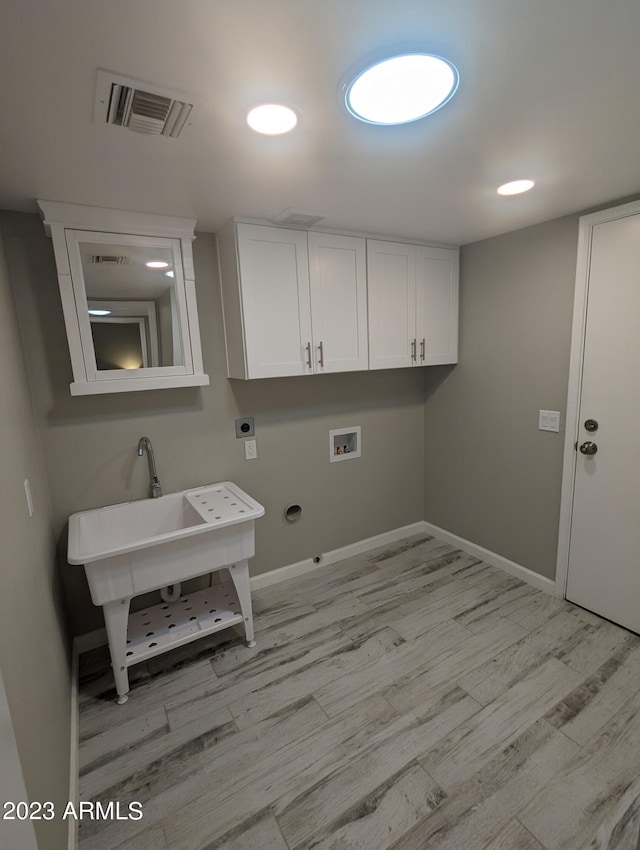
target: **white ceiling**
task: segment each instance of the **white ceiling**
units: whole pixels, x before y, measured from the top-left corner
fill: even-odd
[[[232,215],[269,219],[289,207],[326,216],[319,226],[461,244],[640,192],[640,0],[1,0],[0,7],[0,208],[35,211],[38,198],[198,218],[199,230],[214,231]],[[338,96],[342,82],[369,61],[402,49],[431,51],[450,58],[460,70],[461,86],[451,102],[425,120],[394,128],[360,124],[347,113]],[[151,137],[91,122],[98,67],[203,96],[208,104],[198,124],[179,140]],[[303,113],[299,127],[286,137],[271,138],[256,136],[244,123],[248,108],[263,101],[289,102]],[[538,185],[529,195],[500,199],[494,192],[498,184],[519,177],[533,178]]]

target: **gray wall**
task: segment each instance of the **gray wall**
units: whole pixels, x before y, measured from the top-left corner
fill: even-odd
[[[570,216],[466,246],[461,253],[460,361],[458,367],[428,370],[425,407],[425,519],[552,579],[555,573],[576,256],[578,216]],[[538,431],[538,409],[561,410],[561,432],[557,434]]]
[[[63,811],[69,794],[70,710],[70,678],[66,639],[61,608],[50,507],[43,458],[33,414],[25,366],[0,233],[0,465],[3,485],[0,489],[0,556],[2,587],[0,594],[0,664],[28,795],[31,800],[53,801],[58,812]],[[66,845],[67,823],[58,819],[52,822],[38,821],[35,825],[40,850],[58,850]],[[30,481],[35,511],[32,519],[28,516],[23,487],[25,477]]]
[[[198,302],[205,369],[211,377],[210,387],[71,398],[69,391],[71,372],[51,244],[37,216],[7,212],[2,220],[11,237],[12,279],[49,478],[56,536],[64,543],[67,517],[75,511],[148,496],[148,465],[134,453],[140,436],[146,433],[153,441],[161,482],[166,492],[222,480],[234,480],[265,506],[267,514],[256,524],[256,556],[250,565],[254,575],[423,519],[424,377],[422,370],[341,374],[245,382],[227,380],[214,236],[201,233],[194,244]],[[91,604],[82,567],[65,566],[64,575],[73,633],[82,633],[102,625],[101,612]],[[362,426],[362,458],[329,464],[329,428]],[[255,416],[258,460],[244,461],[243,441],[235,439],[234,418]],[[303,505],[303,518],[294,526],[284,522],[283,511],[292,501]]]

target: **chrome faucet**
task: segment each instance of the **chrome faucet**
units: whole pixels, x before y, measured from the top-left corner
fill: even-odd
[[[149,467],[151,498],[157,498],[162,496],[162,492],[160,483],[157,474],[153,449],[150,439],[144,435],[139,441],[137,452],[138,456],[142,456],[146,447]]]

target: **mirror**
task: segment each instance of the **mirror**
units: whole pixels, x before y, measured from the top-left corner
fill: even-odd
[[[175,282],[175,259],[170,246],[106,245],[80,239],[79,247],[97,370],[133,369],[184,365]]]
[[[203,373],[197,317],[192,257],[193,221],[40,201],[39,205],[45,214],[45,225],[53,239],[65,320],[75,381],[71,386],[71,394],[81,394],[209,384],[208,376]],[[116,220],[122,232],[108,232],[92,228],[80,229],[77,223],[83,217],[88,225],[113,225]],[[73,228],[69,223],[72,214],[75,219]]]

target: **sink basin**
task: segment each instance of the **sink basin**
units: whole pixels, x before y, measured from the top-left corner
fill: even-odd
[[[163,587],[252,557],[254,553],[254,520],[264,515],[264,508],[232,482],[221,482],[149,499],[118,504],[74,514],[69,518],[68,557],[69,564],[84,564],[93,601],[96,605]]]
[[[263,516],[264,508],[230,481],[160,496],[156,499],[147,499],[113,505],[74,514],[69,519],[68,560],[70,564],[85,564],[188,536],[206,533]]]

